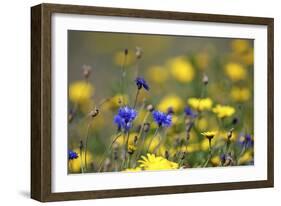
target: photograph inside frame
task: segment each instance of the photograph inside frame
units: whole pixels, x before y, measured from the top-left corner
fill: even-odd
[[[246,39],[182,36],[85,31],[68,30],[68,149],[66,153],[68,161],[68,174],[107,172],[133,172],[200,168],[254,165],[254,104],[253,100],[254,72],[254,40]]]

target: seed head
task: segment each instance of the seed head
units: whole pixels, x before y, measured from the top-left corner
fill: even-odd
[[[147,106],[147,110],[151,112],[155,111],[154,110],[153,104],[152,106],[151,104]]]
[[[87,79],[88,79],[91,73],[92,67],[89,65],[84,65],[82,66],[83,74],[84,78]]]
[[[209,81],[208,76],[205,74],[204,73],[202,80],[202,82],[205,84],[203,85],[207,85]]]
[[[139,59],[142,57],[143,52],[142,48],[138,47],[136,47],[136,51],[135,55],[136,53],[136,58]]]

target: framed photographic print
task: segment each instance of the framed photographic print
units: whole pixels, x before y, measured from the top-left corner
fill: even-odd
[[[31,93],[31,197],[42,202],[99,198],[225,190],[273,187],[274,177],[273,148],[273,19],[267,18],[159,11],[48,4],[41,4],[31,8],[31,68],[32,72]]]

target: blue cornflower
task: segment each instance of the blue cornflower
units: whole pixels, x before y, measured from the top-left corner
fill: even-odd
[[[135,80],[135,82],[139,90],[143,88],[148,91],[149,89],[149,85],[147,83],[144,79],[145,78],[139,77],[138,76]]]
[[[118,130],[124,129],[122,130],[127,131],[131,128],[132,125],[132,121],[136,118],[137,114],[137,111],[134,109],[127,106],[126,106],[119,108],[118,113],[114,118],[114,123],[118,125]]]
[[[238,142],[241,146],[245,146],[247,148],[252,147],[254,144],[254,142],[250,134],[244,134],[246,135],[242,135],[238,138]]]
[[[69,150],[68,155],[68,159],[70,160],[77,159],[78,158],[78,154],[75,152],[71,150]]]
[[[152,113],[154,121],[158,124],[159,127],[170,127],[172,123],[172,115],[170,114],[166,114],[162,112],[158,111],[153,111]]]
[[[193,112],[191,108],[187,106],[188,107],[185,107],[184,111],[187,117],[188,116],[193,117],[193,118],[197,116],[196,113]]]

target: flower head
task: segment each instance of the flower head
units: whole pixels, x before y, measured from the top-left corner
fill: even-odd
[[[194,109],[201,112],[202,111],[206,110],[210,110],[212,106],[213,103],[211,99],[209,98],[189,98],[188,101],[189,106]]]
[[[139,77],[138,76],[135,80],[135,82],[139,90],[143,88],[148,91],[149,89],[149,85],[147,83],[144,79],[145,78]]]
[[[196,113],[193,112],[191,108],[187,106],[188,107],[185,107],[184,111],[186,116],[195,117],[197,116]]]
[[[144,169],[145,170],[165,170],[178,169],[179,167],[178,163],[173,162],[168,160],[161,156],[155,156],[155,154],[147,154],[147,156],[141,156],[141,160],[138,160],[138,161],[140,164],[140,168]]]
[[[78,154],[75,152],[71,150],[68,152],[68,159],[70,160],[77,159],[78,158]]]
[[[208,131],[206,132],[202,132],[201,134],[205,137],[210,140],[213,139],[216,134],[216,132],[214,131]]]
[[[235,112],[235,108],[234,108],[230,106],[224,106],[219,104],[217,105],[216,105],[215,109],[214,107],[212,111],[217,114],[217,115],[219,118],[223,118],[232,116]]]
[[[184,57],[181,56],[179,57],[174,58],[168,62],[168,65],[170,69],[171,75],[174,78],[179,82],[183,83],[187,83],[192,81],[194,79],[195,75],[194,67],[193,66],[189,60],[188,60]]]
[[[69,98],[73,103],[82,104],[88,101],[89,101],[93,94],[94,90],[93,86],[85,81],[78,81],[71,84],[70,83],[69,90]]]
[[[172,94],[170,95],[168,95],[163,98],[159,104],[157,108],[161,111],[166,111],[171,107],[173,108],[174,112],[177,112],[182,109],[183,105],[183,102],[181,98],[176,95]]]
[[[236,63],[228,63],[225,67],[225,71],[227,76],[233,81],[237,81],[245,79],[247,75],[245,68],[240,64]]]
[[[127,131],[131,128],[132,124],[132,121],[136,118],[137,114],[137,111],[134,109],[127,106],[119,108],[118,113],[114,118],[114,123],[117,124],[119,130],[124,129],[122,130]]]
[[[154,120],[158,125],[160,127],[170,127],[172,123],[172,116],[171,114],[167,114],[159,111],[153,111],[152,114]]]

